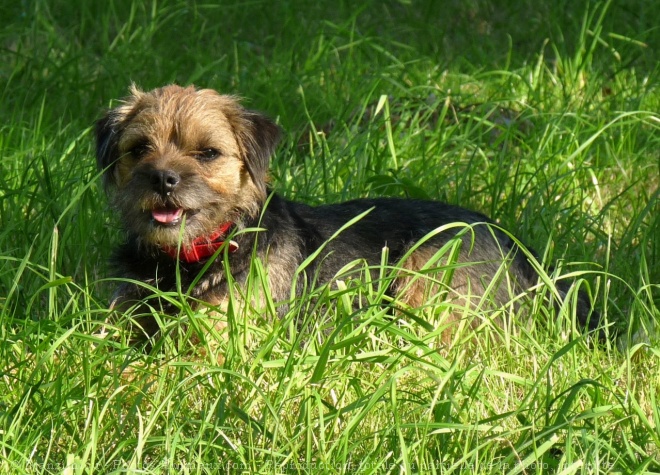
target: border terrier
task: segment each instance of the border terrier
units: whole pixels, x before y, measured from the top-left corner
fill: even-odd
[[[431,293],[444,295],[447,300],[478,302],[486,293],[494,305],[505,306],[514,296],[532,292],[539,282],[532,251],[524,251],[513,238],[482,214],[440,202],[392,198],[362,199],[315,207],[283,199],[269,189],[267,178],[270,160],[281,135],[279,126],[262,114],[243,108],[235,97],[220,94],[212,90],[170,85],[145,93],[132,85],[130,95],[117,107],[108,111],[96,124],[97,159],[110,200],[119,213],[128,238],[113,256],[122,277],[143,282],[165,291],[188,288],[192,297],[215,308],[225,308],[229,296],[229,273],[238,284],[245,283],[255,254],[264,264],[273,301],[285,301],[300,282],[295,282],[298,268],[310,255],[318,254],[300,278],[319,283],[332,282],[343,267],[358,259],[377,269],[383,261],[383,248],[390,264],[398,266],[389,286],[388,294],[406,308],[424,306]],[[593,310],[587,296],[579,292],[576,319],[583,328],[593,330],[599,327],[599,314]],[[122,284],[112,300],[115,307],[146,297],[140,285]],[[156,333],[159,326],[148,317],[139,323],[147,337]],[[558,282],[559,297],[564,297],[571,283],[564,281]],[[436,258],[449,243],[452,251]],[[362,217],[342,230],[342,226],[358,216]],[[454,319],[464,318],[464,309]]]

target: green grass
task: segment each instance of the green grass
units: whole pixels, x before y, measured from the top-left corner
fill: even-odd
[[[649,0],[610,2],[365,1],[361,2],[254,1],[199,4],[177,0],[147,3],[41,0],[0,6],[0,390],[0,474],[175,473],[641,473],[660,471],[660,348],[655,330],[660,323],[660,209],[658,202],[660,155],[660,10]],[[337,287],[310,288],[282,318],[272,318],[277,301],[262,310],[230,308],[228,339],[208,330],[213,318],[197,312],[178,294],[171,295],[181,314],[161,319],[166,334],[148,355],[125,344],[120,328],[105,327],[120,338],[104,338],[99,333],[110,314],[106,304],[117,282],[111,279],[106,259],[122,234],[106,203],[95,166],[91,125],[112,100],[125,95],[132,80],[145,89],[173,82],[210,87],[245,97],[245,103],[276,118],[288,133],[271,164],[273,186],[287,197],[315,204],[365,196],[413,196],[444,200],[487,213],[560,268],[584,280],[606,320],[621,329],[620,340],[598,348],[571,337],[571,302],[556,312],[535,301],[533,322],[502,331],[488,325],[488,312],[474,316],[485,321],[477,330],[461,329],[450,348],[436,349],[443,305],[401,316],[382,304],[383,282],[368,280],[369,273],[345,275]],[[247,292],[262,292],[263,271],[257,261]],[[197,339],[208,348],[202,356],[191,348]],[[295,331],[302,318],[306,332]]]

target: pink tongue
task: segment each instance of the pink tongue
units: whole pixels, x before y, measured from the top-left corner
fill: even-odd
[[[179,219],[182,213],[182,209],[175,209],[162,208],[158,209],[153,209],[152,214],[153,218],[158,222],[165,224],[170,224],[174,222]]]

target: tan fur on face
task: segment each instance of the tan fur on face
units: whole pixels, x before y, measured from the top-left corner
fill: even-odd
[[[157,207],[170,206],[192,211],[186,216],[186,224],[183,234],[183,244],[190,242],[197,237],[210,234],[223,222],[240,220],[243,215],[254,216],[265,198],[264,188],[254,183],[246,166],[246,137],[250,136],[249,126],[244,118],[245,112],[234,97],[220,95],[211,90],[197,90],[191,87],[168,86],[148,93],[132,88],[132,95],[115,112],[114,120],[121,125],[121,132],[117,140],[118,159],[113,172],[113,181],[117,191],[114,195],[114,202],[123,215],[125,223],[145,241],[157,245],[176,245],[179,239],[179,227],[150,226],[150,211]],[[145,186],[144,174],[152,170],[171,170],[181,176],[182,185],[166,199]],[[206,149],[219,150],[219,157],[210,161],[200,160],[197,156]],[[138,145],[144,151],[138,158],[132,152]]]

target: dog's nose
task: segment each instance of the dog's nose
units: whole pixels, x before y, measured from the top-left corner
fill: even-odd
[[[181,179],[179,174],[171,170],[153,170],[150,175],[150,181],[154,190],[162,194],[166,194],[172,192],[177,186],[180,183]]]

